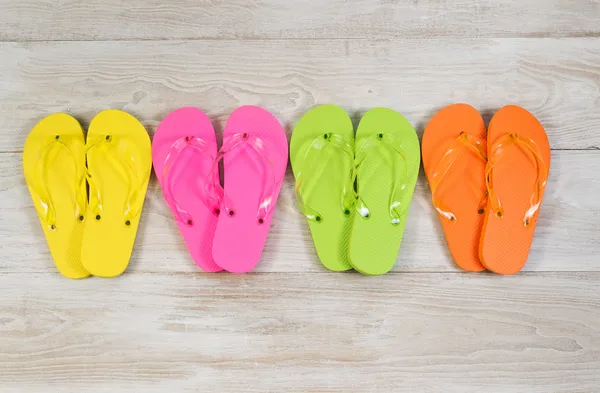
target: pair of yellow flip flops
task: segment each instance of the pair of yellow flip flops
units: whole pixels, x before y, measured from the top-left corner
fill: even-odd
[[[23,153],[23,165],[26,181],[43,228],[52,257],[61,274],[74,280],[91,276],[112,277],[120,275],[128,265],[136,235],[151,170],[151,144],[148,134],[142,124],[129,114],[118,110],[107,110],[98,114],[90,123],[86,143],[82,127],[76,119],[64,113],[54,114],[43,119],[33,128],[26,141]]]

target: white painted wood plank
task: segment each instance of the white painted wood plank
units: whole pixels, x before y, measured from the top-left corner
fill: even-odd
[[[171,110],[187,105],[202,107],[212,118],[221,122],[239,105],[256,104],[269,109],[291,130],[296,121],[314,104],[336,103],[345,107],[356,117],[369,108],[379,106],[390,107],[402,113],[421,131],[432,116],[441,108],[454,102],[468,102],[480,109],[488,119],[495,110],[509,103],[519,104],[533,112],[547,129],[553,149],[587,149],[600,147],[600,102],[597,98],[600,84],[600,39],[499,39],[497,40],[283,41],[81,42],[54,43],[0,44],[0,130],[0,151],[20,151],[29,130],[41,118],[53,112],[70,111],[86,124],[99,110],[109,108],[125,109],[140,118],[151,130]]]
[[[550,178],[530,257],[523,271],[600,271],[597,257],[600,253],[600,205],[596,202],[600,192],[600,179],[597,174],[600,163],[600,151],[553,151]],[[0,154],[0,247],[2,254],[0,261],[0,272],[56,272],[22,174],[19,153]],[[135,248],[129,268],[129,272],[194,272],[198,270],[190,258],[154,176],[146,201]],[[291,171],[287,174],[262,259],[256,270],[260,272],[325,272],[317,258],[307,224],[296,206]],[[438,218],[431,204],[429,186],[421,173],[412,204],[402,246],[394,272],[450,272],[461,271],[454,264],[449,254]]]
[[[457,2],[438,0],[402,1],[352,0],[306,1],[292,2],[284,0],[258,0],[250,2],[243,0],[212,1],[204,0],[173,0],[166,2],[155,0],[107,0],[100,2],[89,0],[56,1],[50,0],[0,0],[0,40],[104,40],[127,39],[254,39],[293,38],[372,38],[493,37],[547,37],[597,36],[600,32],[600,3],[596,0],[468,0]]]
[[[427,274],[393,275],[371,278],[350,274],[316,274],[217,275],[203,274],[159,275],[127,274],[117,279],[66,280],[56,275],[0,275],[2,298],[0,309],[0,383],[3,392],[189,392],[391,392],[594,392],[600,382],[600,274],[585,274],[539,274],[505,277],[483,274]]]

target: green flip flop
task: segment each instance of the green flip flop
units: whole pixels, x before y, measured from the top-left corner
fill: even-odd
[[[372,275],[380,275],[389,271],[394,265],[398,256],[409,208],[417,178],[420,164],[420,147],[418,137],[413,127],[403,116],[396,112],[385,108],[376,108],[367,112],[360,121],[356,136],[356,148],[355,159],[358,197],[356,205],[356,212],[349,244],[349,256],[351,265],[363,274]]]
[[[321,105],[310,110],[302,117],[295,127],[290,144],[290,158],[296,182],[296,196],[299,208],[307,218],[314,243],[320,260],[327,269],[334,271],[343,271],[352,269],[348,256],[348,245],[353,217],[353,207],[355,202],[354,179],[354,130],[351,120],[345,110],[335,105]]]

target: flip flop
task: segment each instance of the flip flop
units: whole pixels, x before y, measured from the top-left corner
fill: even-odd
[[[418,175],[420,164],[420,149],[418,137],[412,125],[400,114],[392,110],[384,108],[375,108],[367,112],[360,121],[356,135],[356,147],[355,158],[358,200],[355,207],[356,212],[349,244],[349,256],[351,265],[359,272],[369,275],[380,275],[389,271],[394,265],[398,256],[410,204]]]
[[[23,167],[26,181],[42,226],[51,254],[59,271],[63,276],[73,279],[87,278],[89,274],[82,265],[80,256],[86,210],[86,196],[84,141],[83,130],[77,120],[67,114],[59,113],[48,116],[40,121],[32,130],[25,143],[23,154]]]
[[[87,210],[81,257],[84,267],[94,276],[111,277],[120,275],[128,265],[134,243],[151,170],[151,148],[149,136],[142,124],[132,116],[120,110],[106,110],[99,113],[92,121],[88,130],[86,150],[89,190],[89,206]]]
[[[485,167],[487,159],[486,144],[486,131],[483,119],[475,108],[466,104],[454,104],[443,109],[434,116],[426,127],[423,137],[423,165],[432,193],[433,204],[438,213],[450,251],[456,264],[464,270],[476,272],[486,270],[479,259],[479,245],[487,199],[485,184]]]
[[[158,126],[153,139],[152,148],[152,156],[155,172],[162,189],[163,195],[173,214],[188,249],[197,265],[206,272],[214,272],[223,270],[213,261],[212,250],[213,237],[217,221],[218,202],[211,195],[210,188],[213,183],[213,163],[217,155],[217,142],[212,124],[208,117],[199,109],[188,107],[179,109],[169,114]],[[216,179],[218,183],[218,172],[216,172]]]
[[[291,162],[296,182],[296,197],[298,205],[306,217],[319,259],[326,268],[333,271],[343,271],[352,269],[348,256],[348,246],[353,217],[352,211],[355,201],[354,180],[354,129],[350,118],[343,108],[333,105],[322,105],[309,110],[300,120],[293,131],[290,147]]]
[[[493,116],[488,128],[488,162],[485,173],[486,183],[489,195],[489,208],[485,217],[480,246],[481,263],[488,269],[498,274],[513,274],[521,270],[526,262],[533,238],[550,168],[550,145],[544,128],[532,114],[519,106],[505,106]]]
[[[223,144],[215,161],[214,171],[218,170],[218,164],[222,159],[224,163],[224,191],[217,182],[214,186],[220,201],[220,211],[213,243],[213,255],[215,263],[230,272],[237,273],[247,272],[254,268],[260,259],[269,230],[274,209],[282,184],[287,165],[288,147],[285,130],[273,115],[261,108],[253,106],[242,106],[231,114],[224,129]]]

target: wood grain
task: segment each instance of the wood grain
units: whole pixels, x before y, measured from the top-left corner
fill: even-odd
[[[431,274],[391,275],[375,278],[341,274],[283,274],[219,275],[204,274],[158,275],[129,274],[110,280],[94,278],[75,282],[50,274],[0,275],[2,298],[0,309],[0,382],[3,392],[41,391],[48,392],[231,392],[412,392],[591,392],[597,389],[600,377],[600,274],[540,274],[502,277],[486,274]]]
[[[600,2],[596,0],[494,0],[468,0],[457,2],[441,0],[388,1],[341,0],[292,2],[284,0],[258,0],[250,2],[242,0],[173,0],[166,2],[155,0],[107,0],[100,3],[92,0],[53,1],[49,0],[0,0],[0,40],[11,41],[36,40],[111,40],[134,39],[276,39],[299,38],[371,38],[526,37],[567,37],[598,36],[600,32]]]
[[[290,2],[283,0],[105,0],[0,0],[0,389],[1,393],[266,392],[306,393],[499,392],[597,392],[600,385],[600,206],[600,132],[600,0],[410,0],[342,0]],[[356,125],[364,111],[381,105],[402,112],[420,133],[437,110],[459,101],[477,106],[487,123],[497,109],[511,103],[528,108],[546,127],[553,150],[551,174],[528,264],[518,276],[461,273],[450,258],[424,175],[420,174],[397,264],[390,275],[369,278],[356,273],[329,273],[319,264],[305,220],[296,207],[290,170],[286,177],[263,257],[254,274],[204,274],[192,263],[154,177],[152,178],[131,264],[121,278],[72,281],[59,275],[51,259],[22,174],[21,154],[26,135],[41,118],[56,112],[72,113],[86,128],[95,114],[106,108],[124,109],[139,118],[151,133],[168,112],[186,105],[201,107],[213,120],[219,137],[229,114],[239,105],[261,105],[276,115],[290,135],[297,120],[313,105],[335,102],[349,111]]]
[[[596,256],[600,254],[600,207],[595,196],[600,194],[600,179],[595,172],[600,166],[600,151],[554,151],[552,157],[552,167],[541,215],[529,260],[524,271],[600,271]],[[44,240],[44,236],[31,201],[20,166],[21,154],[0,154],[0,246],[4,255],[0,262],[0,272],[15,273],[56,272]],[[198,270],[190,258],[170,212],[163,198],[157,181],[153,178],[148,192],[135,248],[129,268],[129,272],[194,272]],[[280,197],[262,259],[256,270],[260,272],[326,272],[318,261],[305,219],[297,209],[293,189],[293,178],[289,169]],[[461,271],[454,264],[449,254],[438,218],[431,204],[429,186],[421,173],[410,211],[402,246],[394,272],[452,272]]]
[[[204,109],[221,127],[227,116],[239,105],[252,104],[261,105],[274,113],[286,126],[290,133],[296,121],[314,104],[335,103],[344,106],[357,120],[366,109],[379,106],[390,107],[404,114],[420,132],[435,113],[444,106],[457,102],[467,102],[477,107],[488,120],[498,108],[510,103],[521,105],[533,112],[546,127],[553,149],[599,149],[600,143],[600,99],[600,39],[559,40],[555,39],[500,39],[495,40],[289,41],[235,41],[88,42],[0,44],[0,127],[0,151],[20,151],[31,127],[43,117],[54,112],[67,111],[80,118],[85,126],[100,109],[113,108],[127,110],[141,119],[150,130],[170,111],[189,104]]]

